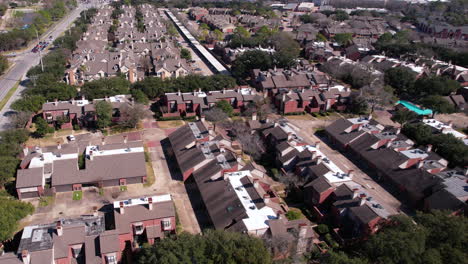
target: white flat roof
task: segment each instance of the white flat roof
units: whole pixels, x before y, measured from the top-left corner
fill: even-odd
[[[35,168],[44,167],[44,164],[49,164],[56,160],[76,159],[78,158],[78,154],[77,153],[67,154],[62,154],[58,156],[53,154],[52,152],[42,153],[41,157],[36,157],[32,158],[30,164],[29,163],[29,168]]]
[[[127,207],[137,205],[143,205],[148,204],[148,198],[151,197],[152,199],[152,203],[171,201],[172,199],[170,194],[164,194],[162,195],[158,195],[146,197],[137,198],[133,198],[124,200],[114,201],[113,205],[115,209],[116,208],[120,208],[120,202],[123,202],[124,207]]]
[[[100,151],[99,146],[88,146],[87,145],[85,155],[90,155],[92,150],[92,155],[95,156],[103,156],[121,154],[133,153],[140,152],[144,152],[144,148],[143,147],[129,148],[116,149],[108,150],[101,150]]]
[[[247,229],[247,230],[251,231],[265,229],[269,228],[268,224],[268,220],[277,219],[277,215],[271,207],[265,206],[259,210],[247,191],[243,186],[240,180],[246,176],[251,176],[250,171],[239,171],[237,172],[230,173],[226,173],[223,175],[227,178],[237,195],[247,213],[248,217],[242,220]]]

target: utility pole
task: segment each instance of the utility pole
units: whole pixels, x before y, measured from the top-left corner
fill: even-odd
[[[44,67],[43,63],[42,56],[41,48],[39,46],[39,50],[38,48],[39,52],[40,58],[41,69],[43,73],[44,71]],[[35,29],[36,34],[38,43],[39,45],[39,38],[37,29]]]

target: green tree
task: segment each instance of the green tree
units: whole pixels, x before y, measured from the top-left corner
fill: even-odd
[[[392,121],[396,122],[403,126],[408,122],[413,120],[417,119],[418,115],[415,112],[406,110],[397,110],[393,115],[391,119],[392,119]]]
[[[409,69],[402,67],[392,68],[388,69],[385,73],[384,79],[386,84],[392,86],[395,90],[398,95],[407,94],[412,88],[416,79],[416,74]]]
[[[427,237],[426,230],[421,226],[415,225],[409,217],[403,216],[397,216],[392,219],[396,224],[387,226],[383,231],[371,237],[364,245],[364,250],[371,261],[375,263],[386,263],[390,264],[407,263],[417,263],[424,254],[425,250],[425,244]]]
[[[273,62],[271,56],[266,52],[255,50],[253,51],[248,51],[237,57],[235,61],[232,64],[232,72],[235,77],[240,78],[247,78],[250,74],[252,69],[256,69],[265,70],[273,67]]]
[[[17,168],[19,164],[19,160],[15,157],[7,156],[0,156],[0,186],[2,186],[6,183],[10,182],[15,177]]]
[[[239,37],[247,38],[251,36],[250,32],[245,28],[241,26],[238,26],[234,31],[235,34],[241,36]]]
[[[339,251],[329,251],[320,258],[320,263],[325,264],[365,264],[369,263],[366,259],[355,257],[350,257],[343,252]]]
[[[415,125],[411,124],[407,124],[403,126],[402,133],[409,137],[409,138],[414,140],[420,145],[425,145],[429,144],[432,138],[432,130],[430,127],[421,123]]]
[[[0,75],[1,75],[7,70],[9,66],[8,59],[5,57],[1,55],[0,56]]]
[[[216,107],[220,109],[229,116],[232,116],[234,110],[232,106],[229,102],[225,100],[220,100],[222,101],[218,101],[215,106]]]
[[[216,40],[218,41],[222,41],[224,39],[224,35],[223,32],[218,29],[215,29],[213,32],[214,35]]]
[[[431,77],[420,78],[415,81],[413,91],[413,96],[420,96],[435,95],[446,96],[453,92],[454,92],[461,88],[460,84],[456,81],[448,78],[444,76],[443,77],[439,76],[429,76]]]
[[[319,33],[317,33],[316,37],[316,41],[321,42],[326,42],[327,40],[327,39],[323,34]]]
[[[149,100],[145,93],[143,91],[135,89],[132,89],[131,92],[133,98],[136,102],[141,104],[145,104],[145,105],[149,103]]]
[[[184,233],[177,236],[177,239],[171,238],[165,238],[156,245],[152,246],[147,245],[142,248],[137,257],[137,263],[141,264],[158,263],[178,263],[182,264],[201,263],[234,263],[257,264],[266,264],[271,263],[271,258],[262,240],[245,234],[222,231],[214,231],[208,230],[202,235],[195,235]]]
[[[339,45],[344,46],[350,44],[352,40],[352,34],[350,33],[337,33],[333,38]]]
[[[12,109],[18,111],[22,111],[31,112],[35,113],[42,109],[42,105],[46,102],[46,100],[43,96],[39,95],[27,95],[22,98],[15,101],[13,103],[11,106]]]
[[[334,15],[334,20],[341,21],[348,20],[349,18],[348,12],[347,14],[344,10],[337,10]]]
[[[129,92],[130,82],[124,78],[120,77],[113,77],[115,78],[101,79],[90,82],[85,83],[81,89],[80,93],[90,100],[95,99],[103,98],[107,96],[112,96],[120,94],[128,94]]]
[[[180,52],[180,55],[182,59],[191,60],[192,58],[191,54],[189,50],[185,48],[182,48]]]
[[[356,114],[365,114],[368,110],[369,107],[367,102],[365,98],[361,96],[353,96],[352,95],[350,104],[349,109],[350,112]]]
[[[10,196],[4,191],[0,191],[0,241],[11,239],[18,228],[18,221],[30,214],[32,214],[35,208],[29,203],[19,201],[14,198]]]
[[[95,107],[96,111],[97,120],[96,123],[97,128],[102,129],[103,129],[111,125],[112,121],[112,110],[113,112],[112,106],[108,101],[102,100],[97,103]]]
[[[433,110],[433,116],[437,113],[451,113],[455,112],[455,108],[453,104],[452,104],[447,100],[441,96],[435,95],[431,95],[421,99],[420,103],[425,107]]]
[[[40,117],[35,120],[36,128],[35,135],[39,137],[43,137],[45,135],[49,133],[53,133],[54,132],[54,128],[49,126],[49,125],[42,117]]]

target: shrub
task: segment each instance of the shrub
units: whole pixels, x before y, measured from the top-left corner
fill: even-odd
[[[327,225],[323,224],[321,224],[317,226],[317,232],[322,235],[327,234],[329,233],[329,229]]]

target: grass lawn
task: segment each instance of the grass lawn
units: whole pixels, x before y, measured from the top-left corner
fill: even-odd
[[[157,123],[159,127],[164,129],[167,128],[173,128],[178,127],[184,125],[184,121],[180,120],[172,120],[170,121],[157,121]]]
[[[77,201],[82,199],[82,195],[83,195],[82,191],[74,191],[73,194],[73,200],[77,200]]]
[[[27,140],[25,144],[29,146],[36,146],[34,145],[43,146],[48,146],[57,145],[57,142],[60,142],[62,145],[64,142],[63,138],[59,137],[54,137],[54,135],[53,134],[49,134],[42,138],[35,138],[31,137]],[[69,130],[67,134],[71,134]]]
[[[146,183],[143,184],[144,187],[150,187],[155,181],[155,175],[151,162],[146,162],[147,179]]]
[[[299,208],[289,207],[289,211],[286,213],[286,217],[290,220],[293,220],[305,218],[305,216]]]
[[[302,115],[286,115],[284,116],[288,119],[295,120],[314,120],[314,118],[309,114],[306,114]]]
[[[0,110],[4,109],[3,108],[15,92],[18,88],[19,84],[19,80],[8,92],[5,96],[0,102]]]
[[[53,196],[42,196],[41,198],[40,196],[39,203],[39,207],[45,207],[54,203],[55,201],[55,197]]]
[[[127,191],[127,186],[120,186],[120,191],[122,192]]]

